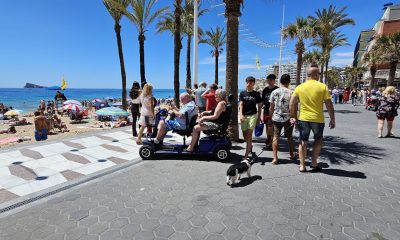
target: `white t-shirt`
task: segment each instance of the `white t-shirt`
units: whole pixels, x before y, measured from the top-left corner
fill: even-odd
[[[290,118],[289,104],[292,93],[291,89],[280,87],[272,92],[270,96],[269,102],[274,104],[274,111],[272,115],[272,121],[279,122],[285,122],[289,120]]]

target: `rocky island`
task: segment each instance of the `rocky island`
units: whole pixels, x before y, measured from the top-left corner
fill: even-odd
[[[30,83],[26,83],[24,87],[25,88],[47,88],[44,86],[42,86]]]

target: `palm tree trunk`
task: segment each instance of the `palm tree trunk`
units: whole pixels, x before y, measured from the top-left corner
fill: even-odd
[[[393,84],[394,82],[396,70],[397,64],[398,61],[391,61],[390,64],[389,78],[388,79],[387,86],[394,86]]]
[[[303,53],[299,52],[298,54],[297,61],[297,65],[296,80],[296,85],[297,87],[300,83],[300,79],[302,67],[302,57]]]
[[[327,83],[328,75],[328,69],[329,57],[328,57],[325,63],[325,83]],[[321,74],[322,76],[322,73]]]
[[[126,74],[125,70],[123,53],[121,36],[120,32],[121,26],[116,22],[114,26],[114,31],[115,29],[116,34],[118,49],[120,64],[121,73],[122,83],[122,106],[124,110],[127,110],[127,101],[126,96],[127,98],[126,91]]]
[[[187,37],[187,44],[186,61],[186,88],[190,88],[192,87],[191,84],[191,37],[189,34]]]
[[[220,54],[216,53],[215,58],[215,84],[219,85],[217,84],[219,84],[218,81],[218,61],[219,55]],[[219,49],[215,50],[218,51],[218,50]]]
[[[181,0],[175,0],[175,8],[174,15],[175,19],[174,40],[174,98],[176,106],[179,108],[179,90],[180,86],[179,79],[179,69],[180,61],[181,41],[181,35],[180,31],[181,25],[181,16],[182,12],[181,5]]]
[[[144,45],[145,37],[143,33],[140,33],[138,37],[139,42],[140,58],[140,67],[141,85],[142,89],[147,82],[145,76],[145,62],[144,49]]]
[[[320,76],[320,82],[323,82],[324,66],[324,64],[323,62],[321,66],[321,70],[320,73],[321,71]]]
[[[376,70],[376,66],[372,65],[370,68],[371,79],[370,88],[372,91],[375,87],[375,80]]]
[[[226,89],[228,94],[232,94],[234,97],[232,104],[232,119],[229,128],[230,138],[235,141],[239,140],[238,115],[238,53],[239,49],[238,38],[238,27],[239,23],[238,18],[240,17],[241,13],[240,14],[241,1],[233,0],[224,0],[226,8],[225,11],[225,15],[227,19],[226,54]]]

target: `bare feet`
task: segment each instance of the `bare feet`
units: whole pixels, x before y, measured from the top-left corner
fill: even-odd
[[[276,159],[273,159],[273,162],[272,160],[271,164],[276,165],[280,164],[278,163],[280,162]]]
[[[137,139],[136,142],[137,145],[142,145],[143,144],[141,139]]]

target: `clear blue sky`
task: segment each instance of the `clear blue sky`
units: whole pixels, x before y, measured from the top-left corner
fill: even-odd
[[[121,88],[120,69],[113,20],[106,10],[101,0],[20,0],[2,2],[0,13],[0,88],[21,87],[27,82],[43,85],[59,85],[62,74],[64,74],[70,88]],[[240,23],[263,40],[270,43],[278,43],[280,38],[279,33],[282,15],[282,5],[285,4],[285,25],[294,21],[296,17],[314,15],[315,10],[334,4],[339,7],[348,6],[347,12],[356,22],[356,26],[347,26],[340,29],[348,36],[350,45],[338,48],[333,51],[331,65],[343,66],[351,63],[355,44],[361,30],[371,29],[383,13],[382,6],[389,1],[375,0],[340,0],[334,1],[298,0],[246,0]],[[173,88],[173,39],[169,33],[157,34],[153,23],[146,35],[145,49],[146,71],[146,79],[158,88]],[[260,77],[265,75],[265,68],[257,70],[255,64],[256,55],[258,55],[262,66],[279,61],[279,48],[261,48],[240,38],[239,63],[239,82],[249,75]],[[122,36],[128,89],[134,80],[139,80],[139,53],[136,29],[125,17],[122,22]],[[225,26],[224,17],[217,15],[224,12],[224,6],[210,8],[212,4],[221,4],[223,0],[203,0],[203,6],[211,10],[200,18],[200,26],[205,30],[218,25]],[[199,81],[213,82],[214,62],[210,55],[210,46],[202,44],[199,48]],[[284,54],[284,64],[288,61],[294,62],[297,57],[293,54],[294,42],[288,42]],[[185,55],[186,43],[184,39],[181,55],[181,86],[185,85]],[[220,82],[225,85],[225,50],[220,61]],[[159,0],[156,6],[172,5],[173,0]]]

